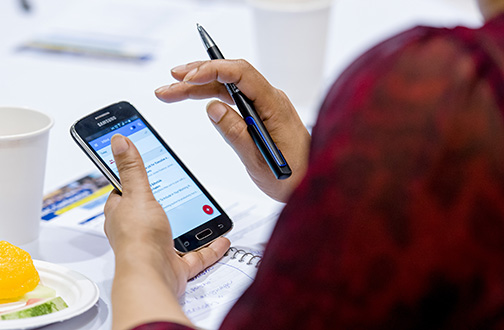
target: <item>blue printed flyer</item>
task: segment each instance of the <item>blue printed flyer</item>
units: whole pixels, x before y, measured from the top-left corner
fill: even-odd
[[[102,174],[96,172],[81,178],[45,196],[43,202],[42,215],[41,220],[47,223],[55,224],[66,227],[77,228],[101,236],[105,235],[103,229],[104,217],[103,208],[109,194],[113,188]]]

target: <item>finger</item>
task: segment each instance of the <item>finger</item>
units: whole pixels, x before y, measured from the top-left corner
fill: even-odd
[[[111,140],[111,147],[119,174],[121,182],[123,196],[134,195],[137,197],[143,196],[148,197],[152,196],[152,192],[149,184],[147,175],[143,161],[137,149],[129,139],[119,134],[115,134]]]
[[[210,83],[198,86],[183,82],[179,82],[158,88],[155,92],[156,97],[165,102],[169,103],[176,102],[187,99],[203,99],[217,97],[223,101],[231,104],[234,103],[227,90],[224,85],[216,81]]]
[[[109,214],[114,211],[119,204],[121,200],[121,196],[117,190],[113,190],[109,195],[107,199],[106,203],[104,207],[104,212],[105,218],[104,229],[106,236],[110,239],[111,239],[108,229],[110,220]]]
[[[197,61],[193,62],[177,66],[172,69],[171,72],[172,75],[176,80],[181,81],[183,80],[186,74],[196,67],[202,64],[204,62],[202,61]]]
[[[203,85],[215,81],[222,83],[234,83],[252,102],[259,98],[264,98],[273,95],[275,89],[268,82],[254,67],[244,60],[212,60],[210,61],[203,61],[194,65],[190,71],[185,74],[183,81],[196,85]]]
[[[259,171],[263,170],[267,165],[250,135],[248,132],[246,123],[240,115],[229,106],[221,102],[215,100],[207,103],[207,113],[210,119],[218,131],[225,140],[235,151],[250,172]]]
[[[202,271],[216,262],[226,253],[230,246],[230,242],[227,238],[223,237],[219,237],[212,243],[208,246],[194,252],[191,252],[183,256],[182,258],[188,266],[188,279],[192,278]]]
[[[207,103],[207,114],[214,125],[226,141],[229,144],[239,152],[245,152],[250,151],[251,147],[254,146],[253,141],[248,132],[246,123],[240,115],[229,106],[221,102],[215,100]]]
[[[108,213],[115,209],[116,205],[117,206],[121,199],[121,197],[118,191],[114,189],[109,195],[105,204],[104,209],[105,216],[107,216]]]

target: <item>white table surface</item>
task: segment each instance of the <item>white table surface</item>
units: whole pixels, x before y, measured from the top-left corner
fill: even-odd
[[[238,159],[209,122],[204,110],[206,101],[188,101],[175,104],[164,104],[156,99],[153,92],[159,86],[173,82],[168,70],[176,65],[207,58],[195,29],[195,22],[202,24],[212,35],[228,58],[245,58],[254,65],[255,57],[251,12],[246,2],[240,0],[129,0],[140,4],[155,3],[162,8],[177,8],[178,18],[176,28],[167,31],[153,61],[141,65],[58,56],[41,56],[22,54],[13,50],[16,46],[30,38],[67,9],[85,0],[32,0],[35,10],[29,14],[22,13],[16,0],[2,0],[0,7],[0,105],[25,106],[43,111],[54,117],[55,123],[50,135],[45,184],[45,191],[49,192],[93,170],[93,166],[70,138],[69,127],[75,120],[92,111],[120,100],[128,100],[144,114],[208,189],[228,193],[246,194],[264,203],[270,203],[251,182]],[[451,26],[459,24],[477,26],[482,23],[472,0],[338,0],[333,7],[327,54],[325,82],[327,86],[361,52],[383,39],[401,30],[420,24]],[[63,265],[87,276],[99,286],[101,294],[98,304],[89,311],[71,320],[45,327],[45,329],[109,329],[111,325],[110,292],[114,269],[113,254],[105,238],[43,224],[39,240],[25,247],[34,258]],[[314,121],[318,104],[302,108],[308,125]]]

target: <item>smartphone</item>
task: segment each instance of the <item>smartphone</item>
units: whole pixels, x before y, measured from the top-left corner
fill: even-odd
[[[122,101],[94,112],[74,123],[70,129],[71,135],[76,142],[118,191],[122,191],[119,175],[112,153],[110,142],[113,135],[120,134],[129,138],[135,145],[141,154],[154,196],[161,205],[166,213],[170,222],[176,250],[181,253],[185,253],[196,250],[208,244],[232,229],[233,223],[223,210],[154,129],[130,103]]]

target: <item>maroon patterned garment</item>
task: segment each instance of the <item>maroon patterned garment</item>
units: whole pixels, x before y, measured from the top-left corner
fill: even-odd
[[[269,243],[255,281],[231,310],[221,329],[418,329],[455,328],[473,329],[504,328],[504,14],[475,30],[466,28],[444,29],[418,27],[397,36],[372,49],[355,62],[334,84],[322,106],[314,132],[308,173],[285,207]],[[159,322],[136,329],[180,329],[177,325]]]

